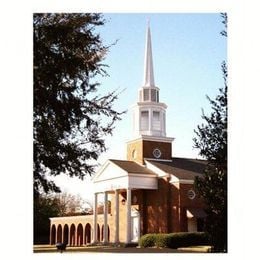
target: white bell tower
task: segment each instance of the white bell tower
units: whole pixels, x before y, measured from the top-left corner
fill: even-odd
[[[166,137],[165,117],[166,109],[167,108],[166,104],[159,102],[159,89],[156,85],[155,87],[154,78],[152,50],[151,35],[149,23],[148,24],[146,36],[145,52],[144,65],[144,75],[143,86],[139,90],[138,100],[137,104],[133,106],[133,119],[134,137],[142,136],[143,135],[147,136]]]

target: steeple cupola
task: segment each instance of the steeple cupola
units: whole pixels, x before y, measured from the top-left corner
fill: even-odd
[[[151,32],[149,24],[148,25],[146,35],[145,51],[144,60],[144,73],[143,84],[141,88],[139,88],[138,102],[134,108],[134,136],[148,135],[149,136],[166,136],[165,121],[165,109],[168,107],[163,103],[159,103],[159,87],[155,86],[154,75],[153,62],[152,49]]]

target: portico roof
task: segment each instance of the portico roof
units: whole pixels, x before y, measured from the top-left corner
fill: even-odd
[[[158,184],[157,183],[157,175],[150,170],[145,167],[137,163],[132,161],[122,160],[113,160],[111,159],[106,162],[99,170],[96,174],[93,179],[95,193],[96,192],[112,191],[118,189],[157,189]]]
[[[156,176],[156,174],[150,170],[143,166],[133,161],[121,160],[117,160],[111,159],[110,161],[117,165],[118,166],[122,169],[128,172],[128,173],[139,174],[145,174],[152,175]]]

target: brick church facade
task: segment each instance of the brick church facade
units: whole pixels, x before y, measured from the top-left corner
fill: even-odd
[[[133,107],[133,137],[127,144],[127,160],[109,160],[98,170],[93,179],[95,189],[93,215],[65,217],[55,217],[50,219],[50,245],[59,242],[63,242],[69,245],[85,245],[93,243],[137,243],[142,235],[150,233],[193,232],[202,231],[205,215],[203,202],[197,195],[194,188],[194,180],[196,176],[201,176],[206,166],[206,161],[197,159],[177,158],[172,156],[172,143],[175,139],[166,136],[166,105],[159,100],[159,89],[154,82],[151,37],[149,25],[147,31],[145,51],[144,76],[143,86],[138,90],[138,101]],[[101,193],[105,208],[102,213],[98,212],[98,197]]]

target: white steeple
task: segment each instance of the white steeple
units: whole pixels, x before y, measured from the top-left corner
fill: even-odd
[[[150,26],[148,22],[146,37],[145,48],[144,71],[144,81],[142,86],[139,90],[139,96],[137,104],[133,108],[133,123],[134,136],[140,136],[161,137],[166,138],[166,128],[165,124],[166,112],[167,105],[159,101],[159,87],[155,86],[154,79],[151,38]]]
[[[144,62],[144,77],[143,86],[147,86],[145,87],[151,86],[155,86],[154,81],[153,63],[152,52],[151,34],[150,29],[150,25],[148,20],[148,23],[146,37],[145,55]]]

